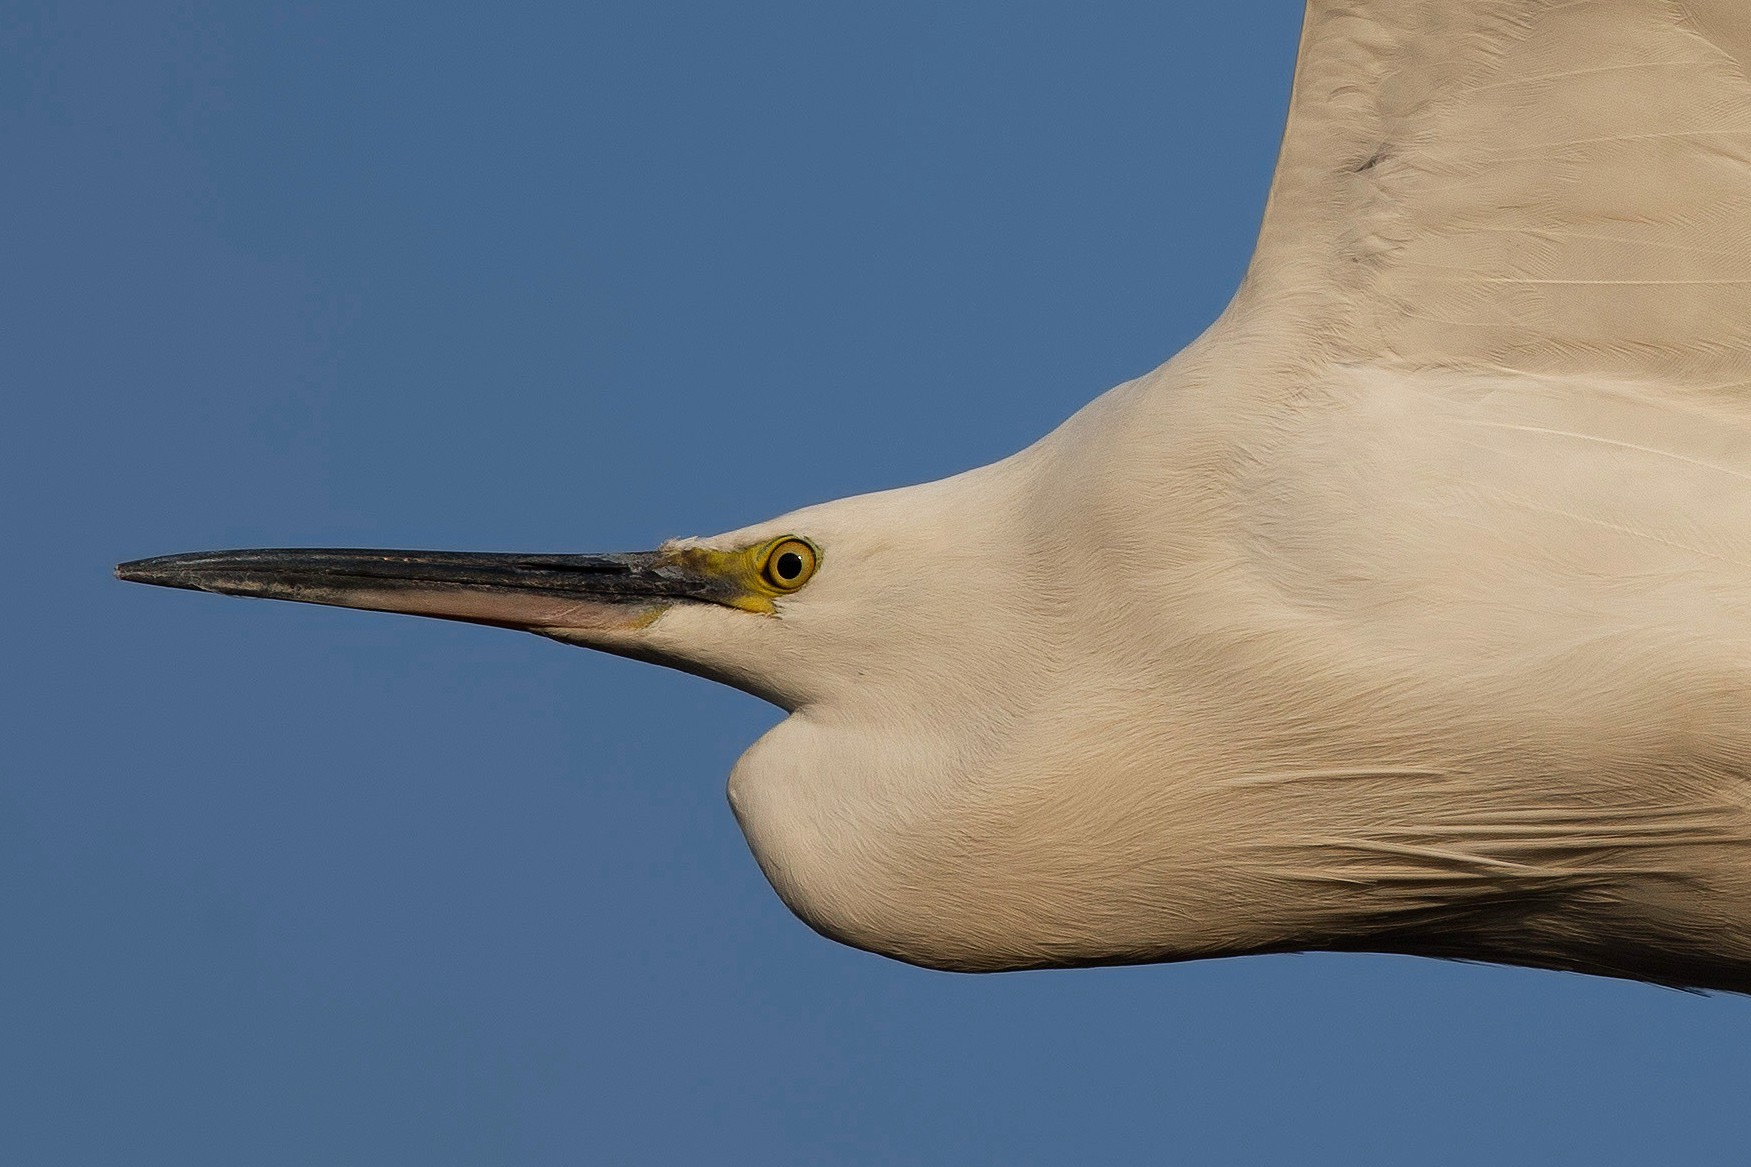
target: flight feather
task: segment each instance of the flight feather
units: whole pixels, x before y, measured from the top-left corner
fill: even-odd
[[[1288,125],[1257,251],[1230,316],[1304,360],[1619,379],[1736,410],[1751,400],[1751,5],[1725,0],[1313,0],[1307,11]]]

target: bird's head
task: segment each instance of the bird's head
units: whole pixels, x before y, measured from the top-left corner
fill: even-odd
[[[176,554],[120,563],[115,572],[123,580],[191,590],[423,616],[513,629],[686,671],[739,688],[789,711],[845,703],[926,683],[981,635],[981,614],[1001,610],[1006,581],[1018,565],[1002,509],[979,503],[1001,495],[1006,463],[955,478],[813,506],[722,535],[673,539],[652,550],[609,554],[457,552],[374,549],[245,549]]]
[[[116,568],[123,580],[203,591],[426,616],[508,628],[683,670],[748,691],[791,713],[737,764],[731,798],[758,858],[788,902],[817,927],[873,948],[879,941],[837,926],[820,896],[871,877],[843,847],[864,848],[883,831],[866,816],[927,815],[969,770],[969,759],[994,741],[1039,672],[1031,659],[1043,642],[1016,626],[1028,609],[1030,558],[1016,526],[1028,477],[1013,460],[938,482],[822,504],[722,535],[672,540],[653,550],[611,554],[525,554],[336,549],[266,549],[199,552],[132,561]]]

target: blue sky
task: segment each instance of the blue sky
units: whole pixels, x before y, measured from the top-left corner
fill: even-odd
[[[71,1164],[1072,1163],[1739,1163],[1751,1138],[1751,1002],[1563,975],[1379,957],[1277,957],[1166,967],[966,977],[920,971],[827,943],[787,914],[750,859],[723,798],[724,775],[777,712],[696,679],[489,629],[136,588],[109,579],[116,559],[211,547],[304,544],[536,550],[624,549],[735,526],[816,500],[955,473],[1024,446],[1104,388],[1157,365],[1215,317],[1244,269],[1281,127],[1299,5],[689,4],[13,3],[0,10],[0,331],[8,420],[0,435],[6,514],[6,760],[0,798],[0,1140],[7,1162]]]

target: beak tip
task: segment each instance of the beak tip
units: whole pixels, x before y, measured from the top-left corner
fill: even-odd
[[[187,557],[175,556],[161,556],[117,563],[113,569],[114,578],[121,581],[164,586],[188,586],[177,579],[177,561]]]

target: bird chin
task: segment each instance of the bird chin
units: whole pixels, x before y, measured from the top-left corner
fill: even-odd
[[[555,618],[528,625],[527,631],[570,645],[637,657],[642,634],[673,605],[666,602],[638,603],[592,603],[584,602],[554,614]]]

